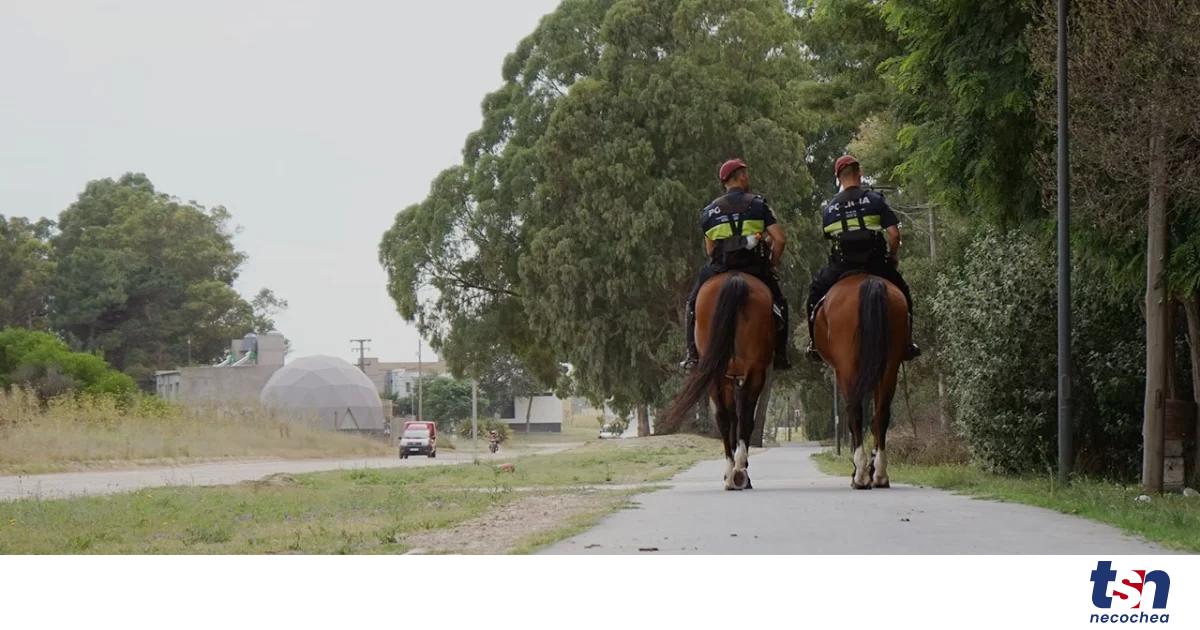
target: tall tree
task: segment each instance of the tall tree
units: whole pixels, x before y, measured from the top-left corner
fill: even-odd
[[[234,248],[228,223],[231,215],[224,207],[207,209],[194,203],[184,203],[156,190],[146,175],[130,173],[117,180],[105,179],[90,182],[75,203],[61,213],[58,233],[51,239],[57,264],[53,283],[52,322],[76,346],[89,351],[101,351],[114,366],[142,380],[155,369],[185,362],[190,338],[193,358],[204,362],[218,358],[229,339],[253,330],[254,309],[231,287],[246,256]]]
[[[442,173],[426,201],[401,213],[380,249],[398,307],[407,318],[423,313],[443,346],[474,337],[466,328],[484,323],[495,340],[533,367],[556,368],[559,360],[574,365],[573,380],[581,392],[625,410],[660,402],[681,344],[682,304],[703,249],[696,225],[697,211],[718,192],[713,169],[723,159],[739,154],[750,161],[757,186],[767,192],[785,223],[813,194],[806,168],[804,135],[811,120],[795,109],[795,80],[809,72],[798,43],[796,25],[781,3],[768,0],[741,3],[628,0],[621,2],[566,2],[505,62],[506,87],[484,101],[485,128],[469,139],[463,166]],[[528,361],[535,348],[541,361]]]
[[[33,222],[21,217],[6,218],[0,214],[0,327],[13,326],[35,329],[45,328],[51,281],[54,271],[51,249],[48,242],[53,229],[53,222],[43,219]]]
[[[416,322],[455,373],[486,378],[486,370],[497,361],[515,360],[546,386],[552,386],[559,377],[559,366],[541,334],[531,328],[524,312],[517,262],[530,243],[525,222],[542,165],[536,160],[535,147],[560,99],[578,79],[591,72],[600,55],[599,27],[613,0],[566,0],[508,55],[503,64],[503,87],[483,99],[483,126],[466,139],[463,164],[446,170],[434,181],[427,199],[401,211],[381,241],[379,258],[388,275],[388,290],[403,318]]]

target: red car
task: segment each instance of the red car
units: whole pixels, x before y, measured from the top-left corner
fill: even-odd
[[[398,438],[399,444],[398,453],[401,460],[413,454],[424,454],[431,458],[436,458],[437,427],[435,422],[419,421],[405,422]]]

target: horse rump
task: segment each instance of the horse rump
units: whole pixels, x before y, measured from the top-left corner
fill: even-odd
[[[738,314],[749,294],[749,285],[741,273],[734,272],[729,275],[722,285],[717,304],[710,321],[708,344],[697,367],[687,378],[680,393],[675,398],[664,417],[663,425],[678,427],[686,415],[711,387],[721,382],[725,375],[729,360],[733,357]]]

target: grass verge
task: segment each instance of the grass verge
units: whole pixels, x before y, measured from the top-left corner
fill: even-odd
[[[697,462],[721,453],[715,441],[694,436],[664,436],[631,440],[599,441],[571,451],[514,459],[515,473],[500,472],[494,465],[472,464],[401,469],[364,469],[291,476],[278,475],[254,482],[224,487],[147,489],[127,494],[56,500],[25,500],[0,504],[0,554],[28,553],[47,554],[73,553],[140,554],[397,553],[424,546],[411,540],[477,519],[495,527],[497,513],[512,521],[517,537],[489,539],[481,548],[462,538],[436,539],[431,552],[528,552],[567,536],[626,503],[630,488],[603,489],[605,485],[658,482]],[[480,535],[478,528],[460,528],[464,536]],[[494,532],[509,531],[496,525]]]
[[[1059,486],[1053,478],[1004,476],[983,472],[971,466],[959,464],[921,465],[889,463],[890,481],[950,490],[979,498],[1033,505],[1106,523],[1171,548],[1200,553],[1200,498],[1169,494],[1153,497],[1149,503],[1134,500],[1142,493],[1139,487],[1124,486],[1112,482],[1081,478],[1073,480],[1069,486]],[[829,450],[814,455],[814,459],[823,473],[849,477],[853,469],[848,456],[838,457]]]

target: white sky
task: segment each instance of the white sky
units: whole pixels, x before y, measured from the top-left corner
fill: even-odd
[[[297,356],[320,353],[351,358],[349,338],[372,338],[370,355],[393,361],[416,360],[417,334],[397,316],[377,260],[377,245],[399,209],[423,199],[435,174],[460,160],[465,135],[479,127],[481,97],[500,86],[502,60],[558,0],[314,1],[279,0],[182,2],[161,0],[61,2],[4,0],[0,2],[0,215],[54,217],[72,202],[88,180],[144,171],[161,191],[209,206],[226,205],[242,230],[234,241],[250,257],[236,286],[247,298],[266,285],[291,304],[277,325],[293,341]]]

